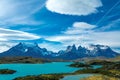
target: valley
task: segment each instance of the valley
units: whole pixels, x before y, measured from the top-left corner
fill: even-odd
[[[0,80],[43,80],[72,80],[72,78],[76,79],[77,80],[89,80],[97,78],[103,79],[104,78],[109,80],[113,79],[114,80],[119,80],[120,78],[120,58],[119,56],[120,54],[112,50],[109,46],[99,45],[90,45],[89,49],[84,47],[79,46],[77,49],[75,45],[71,46],[68,46],[66,50],[63,51],[63,50],[60,51],[55,53],[55,52],[47,50],[46,48],[40,48],[37,43],[30,44],[29,46],[25,43],[19,43],[18,45],[14,46],[7,51],[4,52],[0,54],[0,69],[7,74],[7,72],[15,71],[15,73],[8,75],[0,75]]]
[[[77,80],[94,80],[98,79],[103,80],[120,80],[120,57],[116,57],[116,58],[109,59],[103,60],[94,60],[94,59],[90,61],[69,62],[53,62],[41,64],[42,63],[37,63],[35,64],[31,63],[25,64],[27,63],[21,64],[23,63],[5,64],[1,64],[0,69],[5,69],[10,68],[8,69],[14,70],[17,72],[11,75],[0,75],[0,80],[4,80],[4,79],[8,80],[12,79],[17,80],[48,80],[72,80],[72,78],[76,79]],[[2,79],[3,77],[1,76],[6,76],[6,78]],[[114,59],[114,61],[112,60]]]

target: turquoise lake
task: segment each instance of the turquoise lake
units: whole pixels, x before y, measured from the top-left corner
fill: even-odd
[[[81,68],[73,68],[66,65],[68,65],[72,63],[73,62],[51,62],[53,63],[38,64],[0,64],[0,69],[11,69],[17,71],[16,73],[7,75],[2,75],[4,74],[0,75],[0,80],[12,80],[17,77],[27,76],[28,75],[33,75],[46,74],[61,73],[71,73],[79,69],[83,69]],[[66,77],[62,80],[71,80],[71,77],[76,79],[76,80],[82,78],[82,76],[87,77],[91,75],[89,74],[85,74],[83,75],[69,76]],[[97,65],[99,66],[95,66],[94,64],[93,68],[99,68],[102,66]]]
[[[42,74],[57,73],[70,73],[75,71],[79,69],[77,68],[73,68],[66,66],[72,63],[70,62],[54,62],[52,63],[38,64],[0,64],[0,69],[10,69],[18,71],[17,72],[13,74],[7,75],[0,75],[0,80],[11,80],[17,77],[19,77],[29,75],[37,75]]]

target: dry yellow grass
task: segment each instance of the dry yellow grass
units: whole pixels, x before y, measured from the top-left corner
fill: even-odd
[[[81,79],[84,80],[120,80],[120,79],[111,77],[103,76],[104,75],[101,75],[97,76],[92,76],[87,78]]]

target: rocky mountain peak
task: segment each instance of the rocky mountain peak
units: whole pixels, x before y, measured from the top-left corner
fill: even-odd
[[[80,46],[76,47],[76,46],[74,43],[72,46],[68,46],[66,50],[61,50],[57,53],[55,53],[51,51],[49,51],[45,48],[40,48],[37,43],[19,43],[19,44],[11,48],[7,51],[4,52],[0,54],[0,58],[2,56],[27,56],[36,57],[40,57],[47,58],[45,57],[53,58],[55,57],[65,59],[75,59],[87,57],[105,57],[109,58],[114,57],[120,55],[120,54],[117,53],[112,50],[109,46],[103,45],[90,45],[88,48]]]
[[[77,49],[74,43],[72,46],[68,46],[66,50],[66,52],[70,52],[75,53]]]

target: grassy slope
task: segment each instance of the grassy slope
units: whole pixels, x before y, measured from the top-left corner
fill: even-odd
[[[39,63],[52,62],[50,60],[46,59],[39,58],[25,57],[3,57],[5,58],[0,58],[0,62],[1,64],[14,63]]]
[[[84,80],[120,80],[118,78],[110,77],[102,75],[98,75],[100,76],[91,76],[87,78],[81,79]]]

